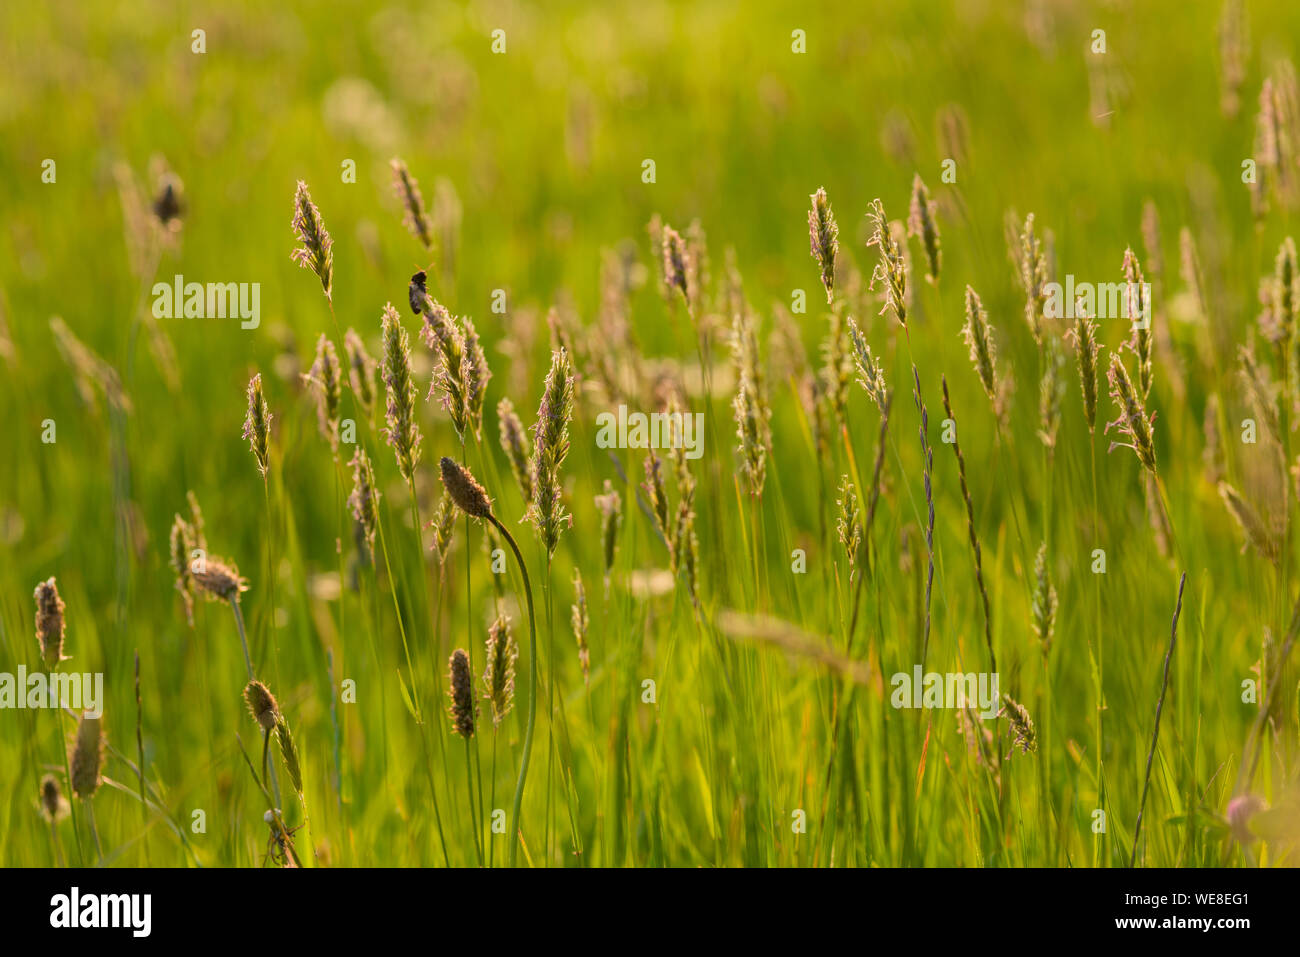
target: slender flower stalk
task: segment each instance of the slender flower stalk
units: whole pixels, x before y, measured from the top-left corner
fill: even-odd
[[[530,652],[529,699],[525,734],[519,774],[513,802],[510,828],[511,840],[510,866],[514,868],[521,836],[518,825],[519,815],[529,766],[535,726],[537,695],[537,647],[535,614],[532,590],[526,564],[513,537],[492,511],[491,504],[486,492],[466,469],[449,458],[444,457],[439,462],[444,486],[454,503],[471,517],[484,518],[494,526],[511,547],[523,577],[529,617]]]

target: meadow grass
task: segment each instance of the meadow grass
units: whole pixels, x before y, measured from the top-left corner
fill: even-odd
[[[1299,10],[1254,9],[1243,33],[1233,4],[900,4],[857,14],[759,4],[461,5],[247,3],[211,10],[156,3],[0,11],[1,177],[9,195],[0,236],[0,406],[11,467],[0,471],[0,671],[104,672],[104,714],[0,709],[0,864],[41,866],[1244,866],[1294,864],[1300,824],[1293,512],[1300,498],[1292,427],[1300,402],[1296,210],[1300,208]],[[598,445],[597,415],[618,408],[703,415],[702,454]],[[260,283],[260,321],[155,316],[153,284]],[[1084,284],[1149,281],[1150,327],[1098,312],[1055,317],[1043,286],[1071,275]],[[997,672],[996,709],[894,706],[894,675]]]

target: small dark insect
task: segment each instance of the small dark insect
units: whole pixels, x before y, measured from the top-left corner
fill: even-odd
[[[422,314],[424,301],[427,295],[426,286],[426,272],[422,270],[415,273],[410,280],[408,292],[411,308],[416,315]]]
[[[301,867],[293,842],[293,835],[305,825],[286,828],[275,814],[268,810],[264,815],[264,820],[268,823],[271,832],[267,844],[267,853],[262,866],[270,862],[279,867],[286,868]]]
[[[159,221],[164,224],[169,224],[174,220],[179,219],[182,211],[180,201],[172,182],[166,182],[153,202],[152,210]]]

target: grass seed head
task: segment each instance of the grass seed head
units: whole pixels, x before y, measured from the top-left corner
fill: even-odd
[[[469,657],[463,649],[456,649],[450,657],[450,679],[451,699],[450,714],[455,732],[468,739],[474,735],[477,706],[474,700]]]
[[[393,187],[404,213],[403,220],[404,225],[426,250],[432,249],[433,240],[429,220],[425,211],[424,202],[416,180],[410,173],[404,161],[399,158],[393,158],[390,162],[393,175]]]
[[[935,218],[936,204],[931,200],[929,191],[917,173],[914,177],[907,227],[907,235],[921,239],[927,260],[927,281],[937,285],[942,257],[938,226]]]
[[[376,375],[376,363],[369,353],[360,335],[350,327],[345,333],[344,344],[349,366],[348,373],[349,383],[358,402],[367,416],[371,415],[377,394]]]
[[[1152,473],[1156,472],[1156,463],[1153,434],[1155,413],[1147,413],[1142,400],[1138,394],[1118,353],[1112,353],[1108,374],[1111,396],[1119,410],[1117,418],[1106,425],[1106,431],[1115,428],[1129,441],[1111,443],[1110,450],[1120,447],[1128,447],[1134,451],[1142,465]]]
[[[98,788],[102,779],[101,775],[104,744],[102,728],[102,719],[83,713],[79,722],[70,763],[72,790],[76,795],[84,800],[89,800]]]
[[[514,694],[515,665],[518,655],[518,648],[511,633],[509,617],[498,615],[489,628],[486,646],[484,681],[485,692],[484,697],[490,702],[494,727],[498,727],[513,706]]]
[[[237,601],[240,593],[248,590],[248,582],[239,575],[237,568],[215,557],[209,556],[200,562],[191,563],[191,573],[194,581],[210,600],[219,600],[231,602]],[[196,563],[199,567],[193,568]]]
[[[319,279],[327,299],[332,299],[332,239],[325,227],[319,211],[311,199],[306,182],[298,181],[294,201],[294,213],[291,225],[301,245],[291,253],[292,260],[313,272]]]
[[[449,457],[443,457],[440,461],[441,478],[448,495],[456,506],[473,518],[487,518],[491,513],[491,503],[484,488],[477,481],[469,471]]]
[[[267,687],[259,681],[253,679],[245,687],[243,696],[251,714],[266,733],[273,730],[279,715],[279,708],[276,700]]]
[[[996,401],[997,395],[994,362],[996,354],[996,348],[988,321],[987,314],[977,293],[968,285],[965,291],[965,323],[961,331],[970,351],[970,357],[984,390],[991,401]]]
[[[380,494],[376,486],[374,473],[370,460],[363,449],[358,448],[350,462],[353,469],[353,489],[348,500],[354,519],[362,531],[367,548],[372,561],[374,557],[374,546],[377,529],[377,504]]]
[[[264,478],[269,472],[269,454],[268,441],[271,421],[273,417],[269,410],[263,393],[261,375],[256,373],[251,379],[247,388],[247,400],[248,406],[242,436],[249,441],[258,469]]]
[[[561,348],[552,353],[552,363],[546,378],[533,437],[533,472],[535,483],[534,497],[526,515],[534,525],[550,559],[554,552],[564,528],[571,523],[571,518],[562,503],[559,470],[569,451],[569,424],[573,414],[575,389],[573,369],[568,352]]]
[[[36,586],[34,595],[36,604],[35,629],[43,663],[48,671],[53,672],[66,657],[63,653],[65,633],[65,604],[59,595],[55,578],[51,577]]]
[[[69,802],[63,795],[57,778],[52,774],[45,774],[40,783],[40,805],[42,814],[48,822],[55,823],[67,816],[70,810]]]
[[[808,217],[810,236],[811,254],[818,264],[821,272],[821,280],[826,292],[828,304],[832,302],[835,276],[835,261],[838,250],[838,228],[825,189],[820,187],[811,197],[812,205]]]
[[[411,482],[420,456],[421,434],[415,419],[415,389],[411,366],[409,339],[407,332],[401,325],[398,313],[389,302],[385,307],[382,319],[384,354],[382,372],[387,391],[386,436],[388,442],[394,449],[400,474],[405,481]]]

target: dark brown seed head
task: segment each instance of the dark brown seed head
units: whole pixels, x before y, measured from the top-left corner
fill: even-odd
[[[442,482],[454,504],[471,517],[486,518],[491,514],[491,503],[484,488],[477,482],[469,471],[448,457],[443,457],[440,462]]]
[[[42,814],[46,817],[47,821],[55,822],[66,816],[68,812],[68,802],[63,796],[57,778],[52,774],[46,774],[41,781],[40,801]]]
[[[65,630],[64,610],[66,606],[59,596],[55,578],[51,577],[47,580],[39,583],[35,590],[35,596],[37,607],[35,623],[36,633],[41,650],[42,659],[48,671],[54,671],[65,657],[62,653]]]
[[[466,738],[472,737],[474,733],[474,724],[477,707],[474,701],[470,663],[467,653],[462,649],[456,649],[450,659],[450,677],[452,704],[450,711],[455,732]]]
[[[252,715],[265,732],[269,732],[275,728],[279,715],[278,703],[267,687],[259,681],[251,680],[244,689],[244,698]]]

